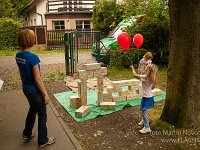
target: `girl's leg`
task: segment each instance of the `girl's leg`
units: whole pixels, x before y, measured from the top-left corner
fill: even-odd
[[[145,110],[142,110],[142,114],[144,125],[145,128],[149,128],[150,126],[149,127],[149,122],[147,114],[147,110],[143,111]]]
[[[32,133],[32,129],[33,129],[36,117],[36,109],[35,111],[33,100],[30,93],[25,91],[24,92],[25,95],[28,100],[30,107],[27,115],[25,124],[25,128],[23,132],[23,135],[27,137],[31,137]]]

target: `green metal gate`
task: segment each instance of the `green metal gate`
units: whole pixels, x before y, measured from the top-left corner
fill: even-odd
[[[91,49],[92,51],[93,46],[96,46],[97,51],[98,49],[97,62],[99,62],[100,58],[100,31],[74,31],[72,32],[67,32],[64,34],[65,52],[65,59],[66,75],[68,75],[73,76],[73,75],[76,71],[76,67],[79,59],[78,56],[79,50],[82,49]]]

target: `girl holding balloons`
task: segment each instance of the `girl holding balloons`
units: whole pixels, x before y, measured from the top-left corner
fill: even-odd
[[[142,121],[138,124],[140,125],[144,125],[144,128],[140,130],[139,129],[139,133],[143,133],[142,134],[151,132],[150,125],[149,127],[149,122],[147,114],[147,110],[154,107],[154,99],[152,91],[152,89],[154,89],[157,82],[158,74],[158,67],[154,64],[148,64],[145,69],[144,72],[144,74],[137,74],[132,64],[132,67],[131,65],[133,76],[142,80],[142,99],[140,107],[140,109],[142,113]]]

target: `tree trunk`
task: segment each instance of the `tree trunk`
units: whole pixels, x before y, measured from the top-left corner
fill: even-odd
[[[171,29],[170,33],[169,60],[168,74],[167,93],[165,104],[161,117],[161,120],[165,121],[179,128],[183,127],[186,128],[195,128],[200,127],[200,0],[169,0],[170,24]]]

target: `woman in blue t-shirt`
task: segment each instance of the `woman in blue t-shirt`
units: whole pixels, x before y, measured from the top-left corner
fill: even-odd
[[[35,122],[36,116],[37,113],[38,115],[38,146],[41,147],[52,144],[56,141],[54,137],[48,138],[47,135],[47,128],[46,124],[47,120],[46,106],[48,103],[50,99],[46,89],[41,78],[40,69],[40,60],[38,56],[30,51],[30,49],[35,43],[35,33],[31,30],[27,29],[23,29],[19,34],[18,38],[18,42],[20,49],[20,50],[16,55],[16,62],[18,66],[22,82],[22,85],[23,91],[25,95],[28,100],[30,106],[25,123],[25,128],[24,128],[22,137],[24,140],[28,140],[33,137],[35,136],[35,132],[32,131]]]

